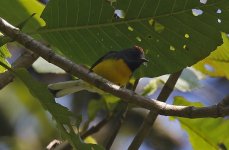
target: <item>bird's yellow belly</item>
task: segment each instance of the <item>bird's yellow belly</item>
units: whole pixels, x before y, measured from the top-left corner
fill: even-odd
[[[110,60],[105,60],[96,65],[92,70],[97,74],[103,77],[112,82],[121,86],[123,86],[127,84],[132,74],[132,72],[123,60],[121,59],[115,60],[117,59],[108,59]]]

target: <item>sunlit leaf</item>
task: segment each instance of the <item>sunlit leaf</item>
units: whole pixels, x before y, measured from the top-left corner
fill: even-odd
[[[84,140],[86,143],[97,144],[96,140],[92,137],[90,136],[89,136]]]
[[[23,31],[27,32],[34,31],[40,27],[42,25],[44,25],[44,21],[39,17],[41,13],[45,6],[36,0],[1,0],[0,3],[0,11],[1,17],[16,26],[17,25],[34,13],[36,13],[36,15],[29,20],[23,28]]]
[[[209,150],[217,150],[219,149],[219,145],[223,143],[228,149],[229,146],[229,135],[224,133],[228,132],[229,121],[228,119],[220,118],[214,118],[194,119],[182,118],[178,118],[182,128],[187,132],[191,143],[194,150],[200,150],[198,149]],[[197,106],[204,106],[200,103],[194,103],[188,102],[185,98],[181,97],[175,97],[174,102],[174,104],[178,105]]]
[[[203,60],[194,65],[195,68],[204,73],[213,77],[227,77],[225,78],[229,79],[229,40],[228,36],[224,33],[222,33],[223,41],[224,42],[223,45],[220,46],[206,58]]]
[[[0,62],[1,62],[9,66],[10,66],[10,65],[6,59],[7,58],[11,57],[11,55],[9,51],[8,50],[7,46],[5,45],[1,46],[0,47]],[[0,73],[2,73],[6,71],[6,69],[0,65]]]

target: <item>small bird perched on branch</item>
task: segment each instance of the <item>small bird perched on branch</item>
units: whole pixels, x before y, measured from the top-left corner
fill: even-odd
[[[142,64],[148,62],[148,61],[145,57],[144,52],[142,48],[138,46],[134,46],[134,47],[126,49],[119,51],[111,51],[106,54],[99,59],[91,66],[90,71],[91,71],[99,75],[115,84],[119,85],[120,86],[124,86],[128,83],[130,78],[135,70]],[[62,82],[51,84],[47,87],[54,93],[56,97],[60,97],[69,94],[83,90],[86,90],[94,92],[101,92],[101,90],[97,89],[94,88],[87,83],[81,80],[74,80],[72,81]]]

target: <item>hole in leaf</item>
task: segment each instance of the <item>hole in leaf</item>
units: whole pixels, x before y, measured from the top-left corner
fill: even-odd
[[[163,25],[157,22],[155,22],[154,26],[154,30],[159,33],[161,33],[165,28]]]
[[[140,42],[142,41],[140,37],[136,37],[136,40]]]
[[[208,71],[210,72],[214,72],[215,71],[213,67],[212,66],[208,64],[204,64],[204,68]]]
[[[222,14],[222,10],[221,9],[217,9],[216,13],[220,14],[221,12]]]
[[[189,50],[186,44],[184,46],[183,44],[183,49],[188,50]]]
[[[205,4],[207,3],[207,0],[200,0],[200,3]]]
[[[170,45],[170,49],[171,51],[175,51],[176,50],[174,46]]]
[[[192,13],[194,16],[198,16],[203,14],[203,11],[200,9],[192,9]]]
[[[128,25],[128,30],[131,31],[135,30],[134,29],[133,27],[129,26]]]
[[[185,34],[185,38],[189,38],[190,37],[189,34]]]
[[[114,17],[117,19],[121,18],[122,19],[126,18],[125,17],[125,12],[122,10],[116,9],[114,12]]]
[[[217,22],[220,23],[223,21],[221,19],[217,19]]]
[[[148,21],[149,25],[153,26],[154,21],[155,20],[151,19]]]

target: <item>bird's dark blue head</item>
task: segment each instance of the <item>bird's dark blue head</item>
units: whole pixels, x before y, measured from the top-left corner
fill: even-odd
[[[120,54],[120,55],[126,63],[131,70],[134,71],[139,67],[140,67],[140,65],[146,62],[148,62],[148,61],[145,57],[144,52],[142,48],[138,46],[134,46],[134,47],[126,49],[123,50],[119,52]]]

